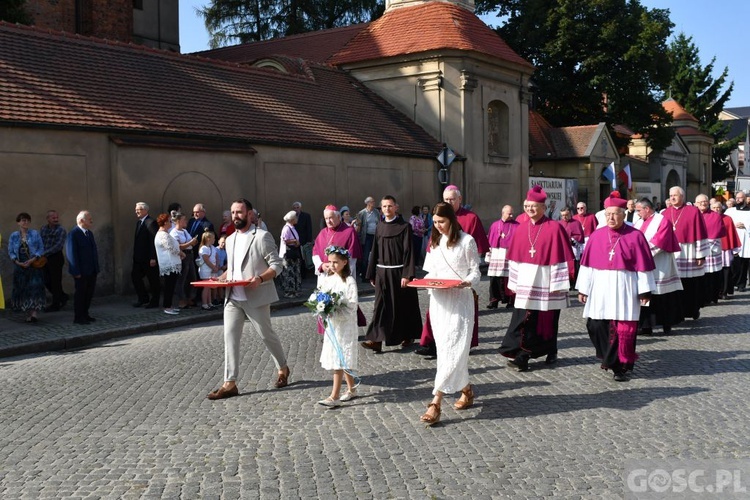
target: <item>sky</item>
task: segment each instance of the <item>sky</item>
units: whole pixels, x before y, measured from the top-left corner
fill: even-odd
[[[698,46],[702,65],[707,65],[715,56],[714,77],[718,77],[726,66],[729,70],[728,81],[734,81],[734,90],[725,108],[750,106],[750,55],[747,48],[748,44],[743,38],[743,27],[750,18],[750,0],[716,0],[709,2],[702,0],[641,0],[641,5],[650,8],[670,9],[670,18],[674,24],[673,36],[681,32],[693,37],[693,42]],[[181,52],[186,53],[208,49],[208,34],[200,17],[195,13],[195,9],[209,4],[209,0],[179,0],[180,18],[180,38]],[[481,17],[489,25],[497,25],[499,21],[493,14]]]

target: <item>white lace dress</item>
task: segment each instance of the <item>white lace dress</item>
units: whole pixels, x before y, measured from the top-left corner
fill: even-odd
[[[437,369],[433,394],[439,391],[446,394],[451,394],[461,390],[469,383],[468,358],[474,320],[474,301],[471,288],[454,288],[450,289],[429,289],[430,299],[429,310],[437,353]],[[447,237],[443,235],[437,248],[432,248],[427,254],[423,268],[427,272],[426,279],[457,279],[470,282],[474,288],[478,286],[481,276],[477,247],[474,239],[468,234],[462,232],[459,241],[452,247],[447,247]]]
[[[330,327],[326,329],[320,360],[322,368],[328,370],[348,369],[355,370],[357,366],[357,341],[358,337],[357,314],[358,292],[356,281],[354,277],[350,276],[344,282],[338,275],[334,274],[320,278],[319,285],[320,290],[344,293],[346,303],[343,307],[341,302],[339,308],[329,319]],[[331,338],[332,332],[341,350],[341,357],[335,344]]]

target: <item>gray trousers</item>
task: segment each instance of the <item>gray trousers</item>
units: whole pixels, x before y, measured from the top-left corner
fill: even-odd
[[[240,350],[240,343],[245,319],[248,319],[259,334],[266,347],[271,353],[277,369],[287,365],[287,361],[279,338],[272,328],[270,314],[270,304],[258,307],[250,307],[247,301],[238,301],[229,299],[226,304],[224,310],[225,371],[224,381],[236,381],[239,374]]]

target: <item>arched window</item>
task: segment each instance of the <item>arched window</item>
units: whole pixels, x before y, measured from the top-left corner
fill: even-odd
[[[489,103],[487,110],[488,120],[488,154],[491,156],[509,156],[509,109],[507,105],[501,101],[496,100]]]

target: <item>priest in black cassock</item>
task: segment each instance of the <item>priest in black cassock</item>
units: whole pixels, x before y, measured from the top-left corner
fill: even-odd
[[[411,345],[415,339],[420,339],[422,326],[417,290],[406,286],[415,276],[414,253],[412,233],[410,224],[397,214],[398,206],[394,197],[389,195],[381,199],[381,209],[384,219],[377,227],[365,277],[376,289],[373,318],[370,323],[362,347],[381,353],[383,341],[387,346],[400,345],[404,347]]]

